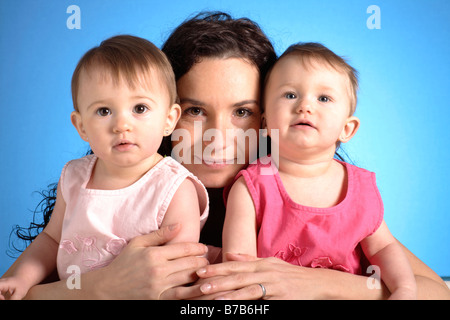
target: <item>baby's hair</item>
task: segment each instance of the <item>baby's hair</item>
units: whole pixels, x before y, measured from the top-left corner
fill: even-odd
[[[339,72],[343,73],[348,77],[349,83],[349,94],[351,103],[350,108],[350,115],[353,115],[356,109],[357,102],[358,80],[358,72],[351,66],[347,62],[343,57],[337,55],[332,51],[320,43],[308,42],[310,43],[298,43],[290,46],[280,57],[278,61],[289,55],[297,55],[305,65],[313,60],[324,62]]]
[[[166,86],[169,94],[171,105],[176,101],[177,97],[176,90],[175,77],[170,63],[164,53],[149,41],[135,36],[127,35],[118,35],[105,40],[98,46],[93,48],[86,52],[79,62],[73,74],[71,84],[74,109],[78,111],[78,103],[77,98],[79,87],[80,75],[82,71],[88,72],[93,68],[101,67],[107,70],[115,83],[117,83],[122,79],[127,82],[128,87],[133,88],[137,85],[144,86],[150,85],[149,78],[152,72],[157,72],[162,84]],[[140,76],[142,73],[144,77]]]

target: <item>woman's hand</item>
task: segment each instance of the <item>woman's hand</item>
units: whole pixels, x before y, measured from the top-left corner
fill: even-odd
[[[204,267],[197,271],[198,276],[204,280],[212,279],[201,285],[200,289],[202,293],[210,295],[215,293],[216,299],[247,300],[266,299],[301,299],[312,298],[314,288],[310,284],[306,278],[302,280],[302,268],[294,266],[276,258],[259,259],[245,255],[240,255],[228,254],[227,257],[230,261],[223,263]],[[259,282],[266,288],[266,294],[263,298],[263,292]],[[217,292],[228,292],[221,295],[217,296]]]
[[[296,266],[275,258],[268,258],[258,259],[249,256],[232,254],[228,254],[228,259],[232,261],[214,265],[209,265],[197,271],[198,275],[204,283],[199,288],[202,293],[206,295],[214,294],[215,299],[324,299],[341,298],[346,295],[349,299],[376,298],[385,297],[388,293],[385,288],[374,290],[370,290],[367,285],[367,277],[358,276],[334,270],[308,268]],[[267,294],[263,298],[263,292],[259,283],[263,285]],[[368,296],[360,295],[361,291],[365,292]]]
[[[164,227],[148,235],[135,237],[112,263],[103,269],[103,275],[98,288],[100,294],[105,294],[107,298],[123,299],[172,299],[176,298],[173,288],[194,282],[197,278],[195,271],[200,267],[207,266],[208,262],[203,256],[207,251],[207,246],[197,243],[178,243],[161,246],[175,237],[180,230],[180,224]]]

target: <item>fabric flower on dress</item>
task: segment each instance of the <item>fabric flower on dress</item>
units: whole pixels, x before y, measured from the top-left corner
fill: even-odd
[[[281,250],[276,253],[274,257],[279,258],[287,262],[301,266],[303,266],[301,262],[301,257],[307,250],[307,248],[300,248],[292,244],[290,244],[289,243],[287,252]]]
[[[62,240],[60,243],[60,248],[65,250],[68,254],[71,254],[78,251],[73,242],[69,240]]]
[[[344,266],[340,264],[335,265],[329,257],[318,257],[320,258],[313,259],[311,263],[311,267],[314,268],[322,268],[333,269],[348,272],[350,272],[350,270]]]
[[[81,243],[82,247],[81,251],[82,253],[82,261],[84,266],[89,267],[95,267],[98,262],[99,262],[101,258],[101,254],[99,250],[96,245],[97,240],[95,236],[86,237],[78,235],[74,237]]]
[[[126,240],[122,238],[118,238],[116,239],[112,239],[108,242],[106,246],[106,250],[116,256],[118,255],[127,244]]]

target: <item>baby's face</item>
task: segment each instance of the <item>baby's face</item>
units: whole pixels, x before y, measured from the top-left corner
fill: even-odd
[[[108,72],[95,68],[88,72],[82,71],[79,81],[78,102],[78,112],[73,112],[72,120],[82,139],[88,142],[96,155],[102,160],[118,167],[129,167],[149,163],[156,157],[158,148],[167,129],[171,133],[180,113],[178,108],[178,113],[173,114],[174,106],[170,106],[170,99],[166,89],[161,86],[156,75],[152,75],[148,85],[142,86],[138,84],[132,89],[123,78],[115,84]]]
[[[279,129],[279,148],[280,156],[291,154],[294,158],[300,153],[304,156],[309,154],[314,155],[323,152],[334,154],[336,145],[340,138],[349,118],[351,102],[348,89],[349,81],[347,77],[324,63],[311,60],[304,63],[295,55],[288,55],[277,62],[271,73],[266,86],[264,116],[269,135],[273,129]]]

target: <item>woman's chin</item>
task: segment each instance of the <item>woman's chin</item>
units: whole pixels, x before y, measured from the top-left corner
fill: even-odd
[[[205,187],[210,188],[222,188],[230,185],[233,181],[238,172],[245,167],[245,165],[229,164],[225,166],[218,167],[202,164],[197,165],[184,165],[190,171],[203,183]]]

